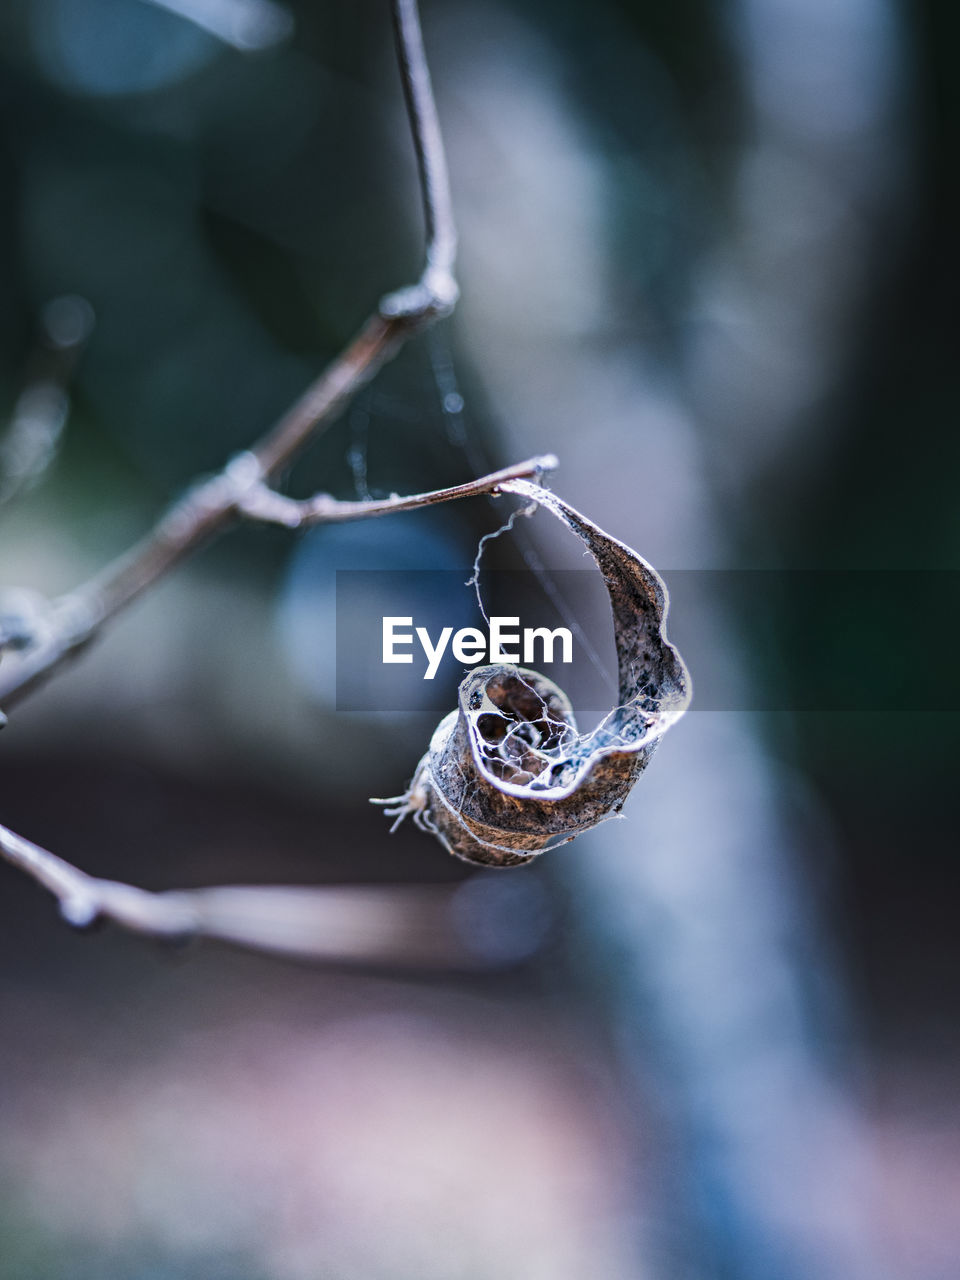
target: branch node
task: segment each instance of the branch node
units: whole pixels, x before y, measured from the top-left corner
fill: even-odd
[[[59,905],[62,918],[72,927],[81,930],[90,928],[97,922],[100,916],[100,910],[95,900],[91,895],[83,893],[77,893],[61,900]]]
[[[223,473],[225,481],[241,495],[263,481],[264,475],[260,460],[252,450],[245,450],[229,460],[224,469]]]
[[[405,320],[415,324],[422,323],[446,316],[452,312],[459,298],[459,287],[453,275],[448,271],[428,267],[421,279],[414,285],[402,288],[385,295],[379,303],[379,313],[384,320],[393,321]]]

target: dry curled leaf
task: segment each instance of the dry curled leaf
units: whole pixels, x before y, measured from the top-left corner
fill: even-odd
[[[603,575],[612,607],[619,676],[619,703],[592,732],[579,734],[568,697],[553,682],[536,672],[510,664],[475,668],[459,686],[458,707],[440,723],[407,793],[386,812],[400,820],[409,812],[420,827],[435,834],[452,854],[471,863],[502,867],[521,865],[618,813],[637,778],[651,758],[663,734],[686,710],[691,696],[689,676],[678,652],[666,639],[667,592],[660,576],[635,551],[607,534],[550,491],[526,480],[503,483],[502,490],[531,500],[548,509],[583,541]]]

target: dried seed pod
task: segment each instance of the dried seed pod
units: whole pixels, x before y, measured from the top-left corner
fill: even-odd
[[[400,820],[409,812],[420,827],[435,833],[450,853],[469,862],[498,867],[518,866],[619,813],[630,789],[651,758],[662,735],[686,710],[691,696],[689,677],[678,652],[666,639],[667,592],[658,574],[632,549],[608,535],[550,491],[527,481],[510,481],[500,488],[545,506],[583,541],[603,575],[612,607],[619,674],[619,704],[591,733],[579,734],[567,695],[542,674],[512,665],[477,667],[460,684],[457,708],[441,722],[407,792],[388,813]]]

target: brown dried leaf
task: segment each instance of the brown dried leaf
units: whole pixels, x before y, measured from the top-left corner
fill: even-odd
[[[663,734],[686,711],[691,695],[689,676],[680,655],[666,639],[667,592],[660,576],[634,550],[608,535],[550,491],[526,480],[505,482],[500,489],[531,500],[548,509],[583,541],[603,575],[612,608],[619,673],[619,703],[591,733],[579,734],[567,695],[542,674],[512,665],[475,668],[460,684],[457,708],[441,722],[407,792],[389,812],[399,820],[409,812],[420,827],[433,832],[453,855],[473,863],[502,867],[521,865],[619,813],[631,788],[651,758]]]

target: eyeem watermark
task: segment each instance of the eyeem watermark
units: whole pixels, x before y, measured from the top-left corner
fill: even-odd
[[[665,573],[671,599],[667,630],[688,664],[695,685],[694,712],[881,713],[884,727],[909,723],[918,735],[945,732],[946,721],[914,721],[909,716],[960,715],[960,662],[956,660],[960,620],[960,570],[689,570],[677,569]],[[482,575],[483,599],[490,623],[481,616],[466,566],[457,570],[338,570],[335,578],[336,706],[342,712],[433,712],[455,706],[456,690],[466,671],[485,661],[529,666],[556,681],[573,700],[581,726],[597,722],[617,701],[617,667],[609,600],[601,575],[593,568],[551,572],[552,595],[545,592],[541,578],[532,572],[490,569]],[[320,648],[331,639],[329,601],[300,614],[300,625],[315,627],[318,666],[327,661]]]
[[[551,664],[557,661],[567,664],[573,663],[573,636],[569,628],[526,627],[521,630],[519,617],[491,616],[488,621],[488,634],[475,627],[442,627],[434,641],[426,626],[413,627],[412,616],[382,616],[382,663],[387,664],[412,664],[417,642],[426,661],[423,679],[433,680],[448,647],[456,662],[469,667],[485,662],[493,664],[514,662]]]

